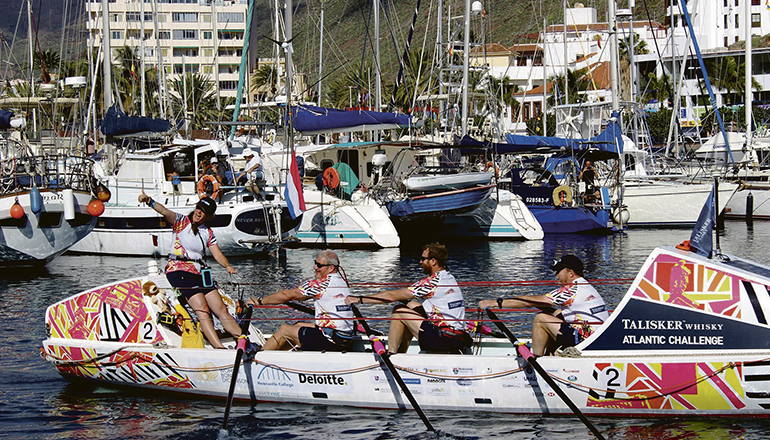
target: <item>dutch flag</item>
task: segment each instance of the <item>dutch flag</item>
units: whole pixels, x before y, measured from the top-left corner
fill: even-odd
[[[290,170],[284,194],[292,219],[295,219],[301,215],[306,209],[302,189],[302,185],[297,163],[296,156],[292,155]]]

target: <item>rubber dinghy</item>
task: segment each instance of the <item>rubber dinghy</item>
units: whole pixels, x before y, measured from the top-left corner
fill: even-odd
[[[568,356],[539,357],[538,362],[553,380],[585,414],[641,417],[694,415],[747,416],[770,416],[770,268],[731,255],[711,259],[674,247],[654,249],[610,319]],[[48,307],[45,314],[46,337],[41,353],[67,378],[88,379],[106,385],[130,385],[163,395],[170,390],[202,397],[226,397],[233,367],[233,351],[205,348],[184,348],[174,325],[159,323],[161,308],[174,306],[170,288],[162,273],[107,284],[78,293]],[[423,410],[457,410],[544,414],[572,414],[569,408],[517,353],[507,339],[483,338],[469,355],[420,354],[414,345],[407,354],[392,355],[391,360]],[[362,336],[350,352],[259,352],[243,358],[233,396],[240,401],[296,402],[314,404],[401,409],[411,407],[373,352],[364,352],[369,342]],[[263,338],[253,324],[250,331],[253,342]],[[223,292],[226,303],[234,313],[234,301]],[[168,298],[161,294],[151,295],[153,291],[166,291]],[[235,346],[233,339],[224,339],[226,345]]]

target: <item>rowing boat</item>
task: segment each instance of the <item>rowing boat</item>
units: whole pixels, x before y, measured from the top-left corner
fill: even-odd
[[[567,354],[538,358],[539,365],[585,414],[641,417],[694,415],[745,416],[770,416],[770,267],[725,254],[710,259],[676,247],[654,249],[613,314],[596,332]],[[127,385],[156,391],[173,391],[203,397],[226,398],[233,368],[233,351],[205,348],[182,348],[181,336],[159,320],[162,301],[145,294],[153,285],[173,296],[164,274],[149,274],[137,278],[115,282],[81,292],[48,307],[44,317],[48,337],[42,343],[42,354],[65,378],[89,380],[108,385]],[[571,410],[517,352],[507,339],[479,338],[470,355],[422,354],[415,345],[406,353],[389,357],[423,410],[441,409],[539,414],[572,414]],[[250,402],[283,402],[395,409],[412,408],[393,378],[362,336],[347,353],[261,351],[245,357],[238,372],[233,398]],[[249,331],[253,342],[264,340],[254,324]],[[235,302],[221,293],[234,314]],[[227,345],[234,346],[236,341],[224,340]]]

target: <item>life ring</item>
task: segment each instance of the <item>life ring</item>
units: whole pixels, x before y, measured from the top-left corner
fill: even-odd
[[[340,182],[340,177],[338,171],[332,167],[328,167],[323,173],[323,182],[324,186],[330,189],[335,189],[339,186]]]
[[[199,181],[197,187],[199,196],[201,197],[208,196],[206,190],[207,182],[211,183],[213,191],[210,197],[214,199],[218,198],[220,185],[216,178],[212,175],[203,175]]]
[[[498,166],[491,161],[490,161],[486,163],[486,166],[484,170],[485,172],[489,172],[492,169],[494,169],[494,174],[496,177],[499,176],[499,170]]]
[[[559,207],[565,207],[571,205],[573,200],[572,193],[570,187],[565,185],[561,185],[554,189],[552,195],[554,206]],[[561,196],[563,192],[564,196],[563,201]]]

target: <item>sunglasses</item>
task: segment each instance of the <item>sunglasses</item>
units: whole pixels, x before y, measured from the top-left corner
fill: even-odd
[[[314,266],[319,268],[323,268],[329,266],[335,266],[332,264],[324,264],[317,262],[319,261],[314,261]]]
[[[432,257],[425,257],[421,256],[419,259],[420,262],[434,258]]]

